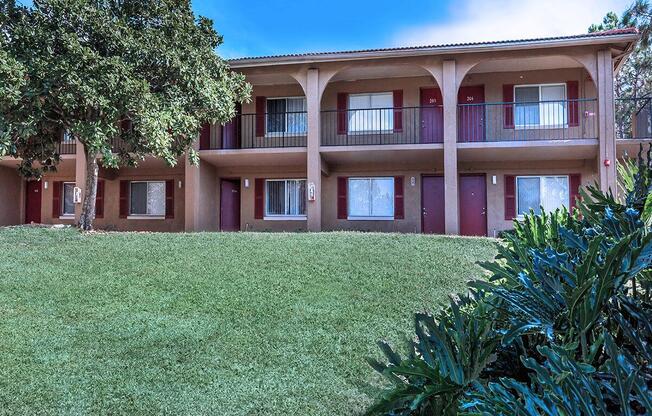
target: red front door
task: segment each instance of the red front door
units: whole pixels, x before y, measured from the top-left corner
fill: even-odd
[[[221,181],[220,202],[220,227],[221,231],[240,231],[240,179],[224,179]]]
[[[41,210],[42,192],[41,181],[27,181],[26,184],[25,216],[25,224],[36,223],[41,223]]]
[[[445,234],[445,221],[444,184],[444,180],[443,176],[422,176],[421,196],[422,206],[422,232],[429,234]]]
[[[485,140],[485,120],[484,91],[484,85],[478,86],[470,86],[460,87],[458,94],[458,123],[458,140],[462,142],[480,142]]]
[[[483,174],[476,175],[462,175],[459,179],[459,198],[460,220],[460,234],[467,236],[487,236],[487,209],[486,186],[486,176]]]
[[[421,124],[420,139],[421,143],[443,143],[443,115],[442,96],[439,88],[422,88],[420,92],[420,112]]]

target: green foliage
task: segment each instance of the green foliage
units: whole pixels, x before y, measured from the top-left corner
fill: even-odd
[[[499,341],[493,323],[495,312],[490,309],[486,303],[477,301],[475,296],[466,296],[458,300],[451,299],[450,306],[438,313],[435,317],[421,313],[415,315],[416,340],[409,342],[409,355],[404,359],[385,342],[378,343],[388,361],[387,365],[374,359],[368,359],[371,366],[394,383],[395,387],[386,394],[369,410],[369,414],[409,415],[414,414],[457,415],[457,401],[478,377],[490,359]]]
[[[641,35],[641,41],[636,45],[617,75],[615,82],[615,91],[617,99],[615,110],[617,137],[624,138],[631,138],[632,118],[641,107],[641,98],[652,96],[652,51],[650,47],[650,33],[652,12],[650,7],[649,0],[637,0],[620,16],[613,12],[608,12],[601,24],[594,24],[589,27],[589,32],[595,32],[613,29],[634,27],[638,29]]]
[[[631,415],[651,412],[652,350],[652,301],[649,282],[652,265],[652,234],[650,230],[650,190],[652,186],[652,164],[651,151],[644,157],[641,150],[638,160],[620,167],[622,188],[627,191],[621,201],[593,186],[581,190],[582,199],[573,214],[565,210],[539,215],[531,214],[514,224],[514,231],[505,235],[495,261],[481,264],[490,274],[489,279],[469,283],[473,302],[465,302],[465,313],[474,319],[474,327],[488,329],[481,335],[465,326],[448,324],[457,321],[457,312],[453,305],[435,315],[437,324],[457,328],[457,334],[446,331],[420,331],[418,321],[416,336],[419,348],[405,360],[384,366],[374,362],[374,368],[396,383],[394,367],[427,369],[429,378],[403,377],[369,413],[386,415],[441,414],[431,409],[487,415]],[[440,352],[445,345],[457,345],[459,354],[452,359]],[[476,360],[464,355],[476,356],[474,351],[482,351],[481,357],[496,357],[490,360]],[[424,351],[437,351],[432,360]],[[398,356],[393,350],[387,358]],[[448,370],[453,362],[456,372]],[[455,386],[454,391],[441,386]]]
[[[146,155],[154,155],[173,165],[195,140],[202,122],[225,122],[234,115],[234,103],[248,97],[249,87],[240,74],[233,73],[214,51],[223,39],[215,32],[209,19],[194,16],[188,0],[111,0],[98,2],[89,0],[36,0],[32,7],[19,6],[12,0],[0,0],[0,31],[5,52],[0,55],[0,83],[12,89],[11,100],[3,100],[0,106],[0,121],[3,131],[2,154],[22,158],[23,173],[37,176],[42,172],[37,165],[54,166],[58,153],[57,146],[65,131],[82,142],[89,155],[102,155],[105,165],[133,164]],[[118,137],[125,142],[130,152],[113,153],[112,142]],[[15,63],[25,75],[18,80],[16,70],[6,72],[6,62]]]

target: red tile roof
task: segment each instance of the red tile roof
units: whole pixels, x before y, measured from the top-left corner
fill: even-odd
[[[231,62],[245,62],[249,60],[266,60],[266,59],[320,56],[324,56],[340,54],[372,53],[377,52],[405,51],[441,48],[455,48],[473,46],[507,45],[511,44],[566,40],[583,39],[605,37],[639,33],[636,28],[623,28],[576,35],[523,39],[492,41],[441,44],[437,45],[408,46],[402,47],[383,48],[340,51],[314,52],[274,55],[247,57],[236,58],[228,60]]]

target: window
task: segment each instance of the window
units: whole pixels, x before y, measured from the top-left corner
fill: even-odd
[[[265,217],[305,217],[306,213],[306,179],[273,179],[271,180],[266,180],[266,202]]]
[[[394,178],[391,177],[387,178],[350,178],[348,181],[348,215],[349,219],[393,219],[394,215]]]
[[[63,140],[61,141],[68,143],[73,142],[75,141],[73,136],[70,134],[68,130],[64,130],[63,135]]]
[[[63,195],[62,202],[62,207],[61,212],[62,216],[75,216],[74,197],[74,193],[75,183],[64,182],[62,190]]]
[[[130,215],[139,216],[165,216],[166,197],[165,192],[165,181],[153,182],[130,182]]]
[[[541,127],[556,128],[561,128],[567,125],[566,84],[544,84],[542,85],[533,85],[515,86],[514,91],[515,104],[514,109],[515,126],[518,128],[537,128]]]
[[[274,135],[293,134],[298,135],[305,134],[307,130],[307,114],[306,101],[305,97],[288,97],[286,98],[268,98],[266,104],[267,108],[266,129],[267,135],[274,136]]]
[[[362,94],[353,94],[349,95],[348,132],[392,131],[393,131],[393,95],[390,91],[384,93]]]
[[[516,178],[517,198],[517,214],[521,216],[529,213],[531,208],[537,214],[541,214],[541,208],[547,212],[553,211],[564,206],[568,207],[570,199],[569,192],[569,180],[568,176],[523,176]]]

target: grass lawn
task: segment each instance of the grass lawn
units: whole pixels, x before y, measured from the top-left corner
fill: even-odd
[[[492,240],[388,234],[334,233],[310,234],[167,234],[135,233],[81,234],[71,229],[0,228],[0,414],[153,414],[280,415],[359,415],[379,392],[381,380],[365,362],[367,356],[381,356],[375,342],[384,337],[397,345],[411,332],[411,312],[436,308],[450,293],[464,290],[464,281],[482,275],[475,262],[492,258],[495,253]]]

